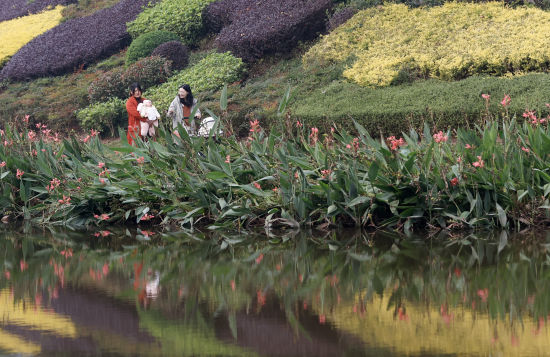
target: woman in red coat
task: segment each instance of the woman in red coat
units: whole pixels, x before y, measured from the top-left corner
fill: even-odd
[[[132,146],[137,135],[140,135],[141,129],[141,122],[146,121],[146,118],[141,117],[141,116],[137,109],[138,104],[142,102],[146,98],[141,97],[142,93],[142,89],[138,83],[134,83],[129,87],[130,91],[130,97],[126,103],[126,109],[128,113],[128,126],[127,139],[129,144]]]

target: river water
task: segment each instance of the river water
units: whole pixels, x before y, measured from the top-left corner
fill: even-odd
[[[510,235],[506,231],[453,236],[442,234],[407,237],[388,233],[334,232],[325,233],[285,232],[276,234],[226,233],[156,233],[144,231],[118,230],[83,232],[31,232],[13,228],[0,233],[0,317],[0,354],[50,356],[64,355],[219,356],[532,356],[547,355],[550,337],[547,325],[550,306],[550,258],[547,253],[550,238],[543,234]]]

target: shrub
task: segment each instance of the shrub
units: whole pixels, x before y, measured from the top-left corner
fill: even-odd
[[[216,28],[214,17],[221,16],[220,24],[225,25],[216,39],[217,47],[223,51],[229,51],[246,61],[253,61],[269,53],[284,52],[294,47],[299,41],[313,39],[318,32],[325,30],[325,14],[332,4],[331,0],[265,0],[261,1],[253,0],[223,0],[209,6],[206,12],[213,12],[208,17],[209,26]]]
[[[62,18],[63,6],[59,6],[54,9],[37,14],[22,17],[7,21],[0,22],[0,51],[0,63],[5,58],[13,55],[23,46],[35,37],[58,25]]]
[[[127,116],[125,104],[125,100],[114,98],[107,100],[109,101],[93,104],[78,111],[76,115],[83,128],[88,130],[93,129],[102,132],[109,131],[111,136],[113,136],[118,132],[117,127],[124,127],[127,120]]]
[[[327,30],[330,31],[334,30],[336,28],[344,23],[352,17],[357,12],[354,8],[348,7],[346,7],[334,13],[329,20],[327,24]]]
[[[68,72],[80,67],[90,64],[101,58],[107,57],[125,47],[130,39],[126,29],[125,23],[135,18],[141,10],[142,5],[146,4],[149,0],[122,0],[111,8],[104,9],[86,17],[67,21],[32,40],[18,51],[0,73],[0,80],[8,78],[15,80],[27,79],[35,77],[56,75]]]
[[[549,110],[545,105],[550,97],[550,74],[530,74],[512,78],[503,78],[474,76],[458,82],[450,82],[432,79],[404,85],[379,88],[362,87],[357,84],[344,81],[335,81],[330,84],[325,84],[303,94],[297,91],[296,98],[289,106],[293,118],[304,123],[304,126],[317,126],[328,131],[332,123],[353,131],[353,119],[359,122],[374,136],[381,134],[386,136],[395,135],[408,131],[410,127],[418,129],[426,122],[439,130],[469,126],[471,127],[486,115],[485,101],[480,95],[491,94],[488,110],[489,115],[495,117],[502,116],[505,110],[500,103],[506,93],[512,97],[508,110],[509,115],[521,118],[526,109],[535,110],[542,117],[549,115]]]
[[[89,99],[92,103],[105,101],[111,98],[124,98],[127,94],[128,91],[124,83],[123,77],[126,71],[124,68],[116,68],[105,73],[92,82],[88,88]]]
[[[128,88],[131,83],[136,82],[140,83],[144,89],[165,82],[171,74],[170,65],[169,61],[159,56],[153,56],[144,58],[137,62],[131,65],[127,69],[121,68],[117,68],[105,73],[91,83],[88,89],[90,102],[100,102],[105,101],[110,98],[118,98],[123,99],[128,97]]]
[[[9,20],[25,16],[31,14],[35,14],[40,12],[50,7],[55,7],[58,5],[66,5],[77,2],[79,0],[31,0],[33,1],[25,0],[2,0],[2,6],[0,6],[0,22]]]
[[[240,79],[244,72],[244,65],[241,59],[235,57],[228,53],[212,53],[193,66],[189,67],[173,76],[165,83],[149,90],[144,95],[145,97],[152,100],[160,113],[167,110],[171,102],[176,95],[178,87],[185,83],[189,83],[194,94],[198,93],[202,91],[213,90],[220,88],[226,83],[231,83]]]
[[[151,7],[149,7],[134,20],[128,24],[128,31],[134,39],[145,33],[159,30],[172,32],[178,34],[183,42],[188,45],[192,44],[198,39],[202,32],[202,11],[212,0],[164,0]]]
[[[186,67],[189,61],[189,57],[188,48],[179,41],[170,41],[160,45],[152,51],[152,56],[160,56],[172,62],[171,68],[174,70],[180,70]]]
[[[439,7],[424,9],[410,9],[403,5],[392,5],[364,10],[324,38],[304,55],[304,65],[317,65],[319,60],[341,62],[354,57],[354,64],[344,72],[344,76],[364,86],[384,86],[400,80],[402,72],[417,73],[422,77],[437,77],[445,80],[458,79],[481,73],[496,75],[525,71],[547,71],[550,63],[550,53],[545,34],[550,31],[550,14],[541,10],[532,8],[508,9],[497,3],[471,4],[459,3],[449,3]]]
[[[146,33],[140,36],[132,42],[127,51],[126,56],[126,63],[127,65],[131,64],[135,62],[139,59],[145,57],[150,56],[154,49],[159,46],[159,45],[170,41],[179,40],[179,36],[171,32],[163,31],[155,31],[153,32]]]

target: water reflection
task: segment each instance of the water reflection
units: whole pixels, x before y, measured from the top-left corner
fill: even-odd
[[[114,231],[108,235],[51,232],[38,234],[1,233],[0,249],[6,253],[0,259],[3,272],[0,282],[0,354],[34,355],[196,355],[341,356],[512,355],[533,356],[545,354],[550,337],[546,324],[550,306],[549,258],[546,237],[509,236],[505,233],[481,236],[417,238],[387,234],[333,233],[323,236],[289,233],[268,237],[250,234],[204,236],[200,234],[156,234],[152,241],[141,232]]]

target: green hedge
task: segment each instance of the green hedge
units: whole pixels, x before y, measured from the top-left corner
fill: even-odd
[[[102,133],[109,131],[110,135],[113,136],[117,133],[117,127],[126,127],[127,119],[127,114],[125,106],[125,100],[113,98],[105,102],[93,104],[85,108],[78,111],[76,115],[82,127],[88,130],[92,129],[100,131]]]
[[[146,9],[133,21],[127,24],[128,31],[133,38],[137,38],[141,34],[159,30],[172,32],[178,34],[184,43],[190,45],[194,43],[201,35],[203,31],[202,16],[202,11],[208,4],[215,0],[163,0],[155,5]]]
[[[461,127],[479,122],[486,114],[485,100],[480,95],[490,93],[489,113],[494,116],[501,116],[506,112],[500,103],[506,93],[512,97],[508,112],[510,116],[516,115],[519,119],[526,109],[535,110],[542,117],[548,116],[548,109],[545,104],[550,102],[550,74],[530,74],[524,76],[511,78],[473,77],[458,82],[446,82],[434,79],[396,86],[374,89],[364,88],[354,84],[339,80],[309,92],[307,96],[300,96],[300,88],[294,88],[295,99],[290,106],[293,119],[302,121],[306,125],[327,129],[333,122],[340,126],[353,130],[352,118],[362,124],[374,137],[381,133],[385,135],[398,134],[412,127],[420,128],[425,120],[433,127],[439,129]]]
[[[231,83],[240,79],[244,73],[245,67],[241,59],[237,58],[228,53],[213,53],[201,60],[196,64],[183,70],[169,78],[167,82],[159,86],[146,91],[144,94],[145,98],[151,99],[161,114],[167,111],[170,104],[177,93],[177,89],[184,83],[190,84],[194,95],[202,91],[215,90],[221,87],[226,83]]]
[[[134,40],[128,48],[126,56],[126,64],[129,65],[135,62],[140,59],[151,55],[155,48],[162,44],[170,41],[179,40],[179,36],[174,33],[166,31],[155,31],[153,32],[145,33]]]

